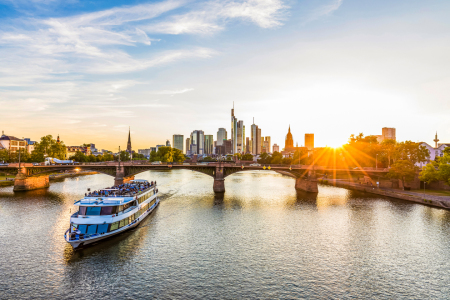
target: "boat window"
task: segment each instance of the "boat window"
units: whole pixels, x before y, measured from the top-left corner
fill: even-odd
[[[79,209],[79,215],[86,215],[86,207],[84,206],[80,206]]]
[[[112,215],[113,213],[113,208],[115,207],[111,206],[104,206],[106,207],[102,207],[101,210],[100,216],[101,215]]]
[[[128,225],[129,223],[129,218],[125,218],[124,221],[124,225]]]
[[[78,225],[78,230],[83,234],[87,233],[86,232],[87,225]]]
[[[88,234],[92,234],[96,233],[97,229],[97,225],[88,225],[86,233]]]
[[[140,215],[140,211],[136,212],[134,215],[134,219],[137,219]]]
[[[100,215],[101,207],[87,207],[86,214],[87,215]]]
[[[121,206],[118,206],[118,211],[116,212],[122,212],[123,210],[123,205],[119,205]]]
[[[110,231],[114,231],[114,230],[118,229],[119,225],[119,222],[115,222],[111,224]]]
[[[98,226],[97,233],[101,234],[102,233],[106,233],[108,232],[108,228],[109,224],[101,224],[99,225]]]
[[[119,228],[122,228],[125,224],[125,223],[124,219],[122,219],[119,224]]]

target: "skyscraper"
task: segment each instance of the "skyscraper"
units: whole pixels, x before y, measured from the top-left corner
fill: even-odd
[[[270,137],[264,137],[266,138],[261,138],[261,140],[265,139],[264,140],[262,143],[263,147],[262,145],[262,152],[264,152],[269,153],[270,151]]]
[[[225,128],[219,128],[217,134],[217,146],[222,146],[224,140],[227,140],[227,132]]]
[[[190,138],[190,154],[200,154],[200,155],[204,154],[204,132],[200,130],[195,130],[191,133]]]
[[[251,126],[251,153],[254,155],[258,154],[257,153],[258,140],[257,135],[258,137],[258,126],[254,124],[254,120],[253,119],[253,123]]]
[[[251,151],[250,146],[251,148],[250,138],[248,137],[246,137],[246,146],[245,153],[251,153]]]
[[[293,149],[294,148],[294,144],[293,137],[290,130],[290,124],[289,126],[288,133],[287,133],[285,141],[285,151],[288,151]]]
[[[175,148],[179,150],[183,153],[184,153],[183,148],[184,136],[179,134],[174,134],[172,144],[173,144],[173,148]]]
[[[237,136],[236,149],[236,153],[242,153],[244,152],[245,144],[245,127],[242,120],[241,120],[237,122]]]
[[[305,146],[308,150],[309,151],[314,149],[314,134],[310,133],[311,134],[305,134]]]
[[[270,151],[271,147],[271,138],[270,136],[266,136],[265,139],[265,145],[267,152],[272,152]]]
[[[261,154],[262,149],[261,136],[261,128],[258,127],[257,134],[257,154]]]
[[[209,154],[207,155],[213,154],[213,143],[214,143],[213,139],[213,135],[205,135],[204,138],[204,154]]]
[[[186,155],[190,155],[191,154],[190,151],[190,138],[186,138]]]
[[[280,152],[279,147],[277,144],[274,144],[273,147],[273,152]]]
[[[237,151],[237,119],[234,114],[234,101],[233,103],[233,107],[231,110],[231,137],[232,149],[232,153],[236,153]]]

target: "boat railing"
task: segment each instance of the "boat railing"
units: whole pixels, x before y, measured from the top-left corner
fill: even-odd
[[[78,217],[79,213],[79,211],[75,212],[75,213],[70,216],[72,217]]]

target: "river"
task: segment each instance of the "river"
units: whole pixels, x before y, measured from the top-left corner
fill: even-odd
[[[0,188],[0,299],[151,299],[272,299],[276,298],[345,299],[448,299],[450,295],[450,211],[328,186],[319,186],[319,194],[296,193],[293,179],[270,171],[251,171],[233,174],[225,179],[226,194],[220,198],[212,192],[213,178],[187,170],[167,171],[148,171],[135,177],[158,181],[161,202],[158,208],[136,229],[88,248],[74,252],[62,237],[69,224],[69,217],[75,210],[74,202],[82,197],[88,188],[97,189],[112,185],[113,178],[106,175],[91,175],[51,182],[51,188],[14,194],[11,187]]]

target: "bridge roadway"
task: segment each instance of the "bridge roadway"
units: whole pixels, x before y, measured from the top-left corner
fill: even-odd
[[[0,172],[17,173],[14,186],[14,191],[23,191],[44,188],[49,186],[48,174],[68,170],[76,170],[93,171],[108,175],[113,176],[115,180],[115,184],[121,184],[130,180],[137,174],[150,170],[186,169],[202,173],[210,176],[214,178],[213,188],[214,192],[219,193],[225,192],[225,185],[224,181],[227,176],[239,172],[252,170],[273,171],[288,175],[296,179],[296,189],[312,192],[318,192],[316,174],[328,174],[331,178],[338,174],[359,174],[367,176],[383,176],[387,173],[387,169],[377,170],[349,169],[332,169],[308,165],[294,165],[290,166],[282,165],[271,165],[251,166],[247,163],[214,162],[210,163],[180,163],[158,164],[127,162],[107,162],[105,163],[86,163],[75,165],[35,165],[27,163],[21,163],[20,168],[18,163],[5,166],[0,166]]]

